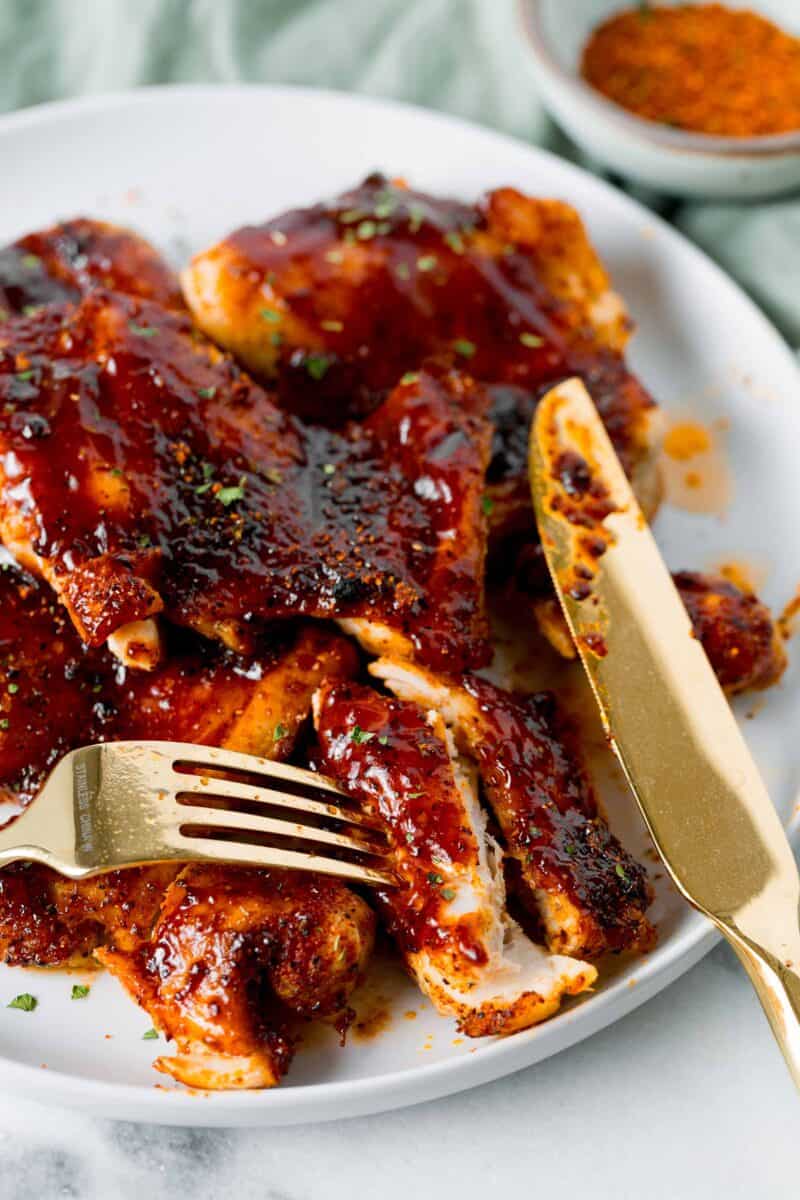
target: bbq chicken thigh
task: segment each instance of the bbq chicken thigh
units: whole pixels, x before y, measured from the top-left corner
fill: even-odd
[[[423,372],[400,383],[367,421],[338,432],[307,428],[284,412],[227,357],[196,333],[187,317],[155,304],[99,289],[74,306],[51,306],[30,317],[15,317],[0,325],[0,536],[19,562],[51,583],[84,642],[95,646],[107,641],[126,665],[153,668],[162,652],[151,617],[159,613],[243,652],[262,623],[297,616],[356,618],[393,631],[408,651],[433,664],[454,658],[466,666],[484,663],[490,655],[483,605],[484,515],[480,507],[490,436],[482,391],[452,371]]]
[[[292,1020],[319,1016],[347,1024],[346,998],[361,976],[373,942],[374,918],[368,906],[336,881],[231,867],[208,869],[198,877],[171,864],[117,871],[76,883],[34,863],[0,870],[0,959],[12,965],[57,966],[80,962],[94,951],[180,1049],[176,1059],[161,1058],[158,1065],[176,1078],[203,1087],[271,1086],[288,1067],[293,1051]],[[323,627],[284,628],[282,639],[245,658],[179,629],[167,632],[168,659],[151,674],[123,669],[106,649],[86,649],[48,588],[9,565],[0,575],[1,716],[0,721],[0,797],[17,808],[32,802],[47,771],[67,751],[86,742],[114,739],[162,739],[217,745],[270,758],[287,758],[310,711],[312,694],[323,681],[347,677],[357,669],[358,653],[344,637]],[[198,977],[201,961],[209,965],[202,987]],[[303,921],[315,932],[307,941]]]
[[[578,374],[588,386],[627,469],[644,494],[653,495],[657,486],[652,469],[653,401],[626,367],[622,355],[631,325],[575,210],[561,201],[532,199],[509,187],[493,191],[477,206],[421,194],[377,175],[335,200],[286,213],[262,225],[243,227],[194,259],[182,276],[185,298],[199,326],[262,378],[276,379],[280,405],[327,424],[373,409],[404,372],[416,370],[429,356],[445,356],[493,388],[498,414],[491,480],[498,521],[509,522],[522,510],[531,521],[526,466],[517,446],[526,439],[533,402],[553,381]]]

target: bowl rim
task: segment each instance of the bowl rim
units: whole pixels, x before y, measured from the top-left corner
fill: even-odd
[[[565,68],[551,50],[542,21],[542,0],[517,0],[517,8],[524,35],[539,66],[552,76],[556,76],[570,91],[584,102],[594,106],[600,115],[631,135],[655,144],[660,149],[727,158],[757,157],[774,157],[800,153],[800,129],[783,133],[758,135],[745,138],[679,130],[639,116],[606,97],[589,84],[579,75]]]

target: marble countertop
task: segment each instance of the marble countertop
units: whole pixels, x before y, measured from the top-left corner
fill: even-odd
[[[166,1128],[105,1121],[0,1096],[0,1200],[159,1200],[182,1196],[190,1200],[359,1200],[420,1200],[457,1195],[459,1199],[516,1196],[552,1198],[583,1194],[618,1200],[796,1200],[800,1183],[797,1133],[800,1105],[748,982],[727,947],[721,945],[687,975],[624,1020],[554,1058],[501,1081],[441,1101],[364,1119],[282,1129],[220,1130]]]

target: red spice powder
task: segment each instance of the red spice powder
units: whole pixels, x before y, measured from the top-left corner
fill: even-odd
[[[800,129],[800,40],[754,12],[729,9],[720,4],[665,6],[644,4],[611,17],[593,32],[583,51],[581,75],[604,96],[641,117],[678,128],[715,135],[739,137],[781,133]]]

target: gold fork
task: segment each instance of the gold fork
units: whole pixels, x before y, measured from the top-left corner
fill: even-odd
[[[164,861],[211,861],[312,871],[372,885],[390,885],[397,882],[386,865],[386,843],[381,829],[356,809],[347,807],[347,796],[325,776],[253,756],[190,744],[163,742],[112,742],[84,747],[68,753],[52,771],[33,804],[0,833],[0,866],[23,859],[44,863],[63,875],[78,879],[113,869]]]

